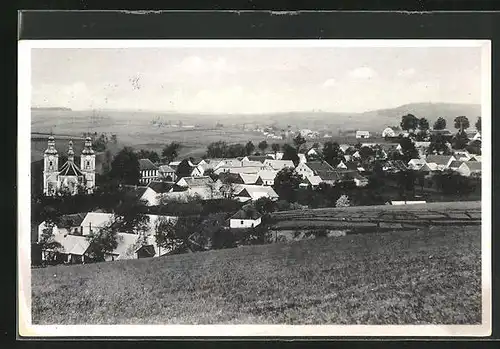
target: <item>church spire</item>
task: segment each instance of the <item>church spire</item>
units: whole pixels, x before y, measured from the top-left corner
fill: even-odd
[[[84,149],[82,150],[82,154],[87,155],[92,155],[94,154],[94,150],[92,148],[92,140],[90,137],[86,137]]]
[[[55,139],[53,136],[49,136],[48,141],[48,146],[45,152],[45,154],[57,154],[57,151],[55,147]]]
[[[68,154],[68,162],[74,162],[74,156],[73,143],[70,139],[69,143]]]

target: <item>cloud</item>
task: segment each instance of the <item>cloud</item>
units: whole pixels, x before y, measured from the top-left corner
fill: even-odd
[[[322,85],[323,88],[326,88],[331,87],[336,85],[337,83],[336,79],[332,78],[330,78],[326,80]]]
[[[353,78],[360,79],[370,79],[376,76],[376,71],[369,67],[361,67],[354,69],[349,72],[349,76]]]
[[[400,69],[397,74],[398,76],[403,77],[410,77],[414,75],[415,75],[416,71],[414,68],[408,68],[404,69]]]

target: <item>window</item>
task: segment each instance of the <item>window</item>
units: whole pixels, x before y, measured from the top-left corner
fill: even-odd
[[[89,169],[90,167],[90,161],[86,161],[86,168]]]
[[[244,223],[244,221],[242,219],[240,224],[243,225]]]

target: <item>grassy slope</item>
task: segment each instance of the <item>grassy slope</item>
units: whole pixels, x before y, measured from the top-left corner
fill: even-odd
[[[196,324],[219,323],[358,324],[480,323],[481,302],[480,281],[480,227],[444,227],[423,231],[382,233],[302,241],[289,244],[276,244],[149,259],[78,266],[59,266],[32,270],[32,308],[33,322],[46,324],[179,323]]]

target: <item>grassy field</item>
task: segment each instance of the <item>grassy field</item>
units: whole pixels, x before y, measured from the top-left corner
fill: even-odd
[[[448,226],[413,231],[350,235],[343,237],[306,240],[285,244],[274,244],[156,258],[74,266],[58,266],[32,270],[32,319],[34,324],[241,324],[259,323],[314,324],[477,324],[481,322],[481,302],[480,227]]]

